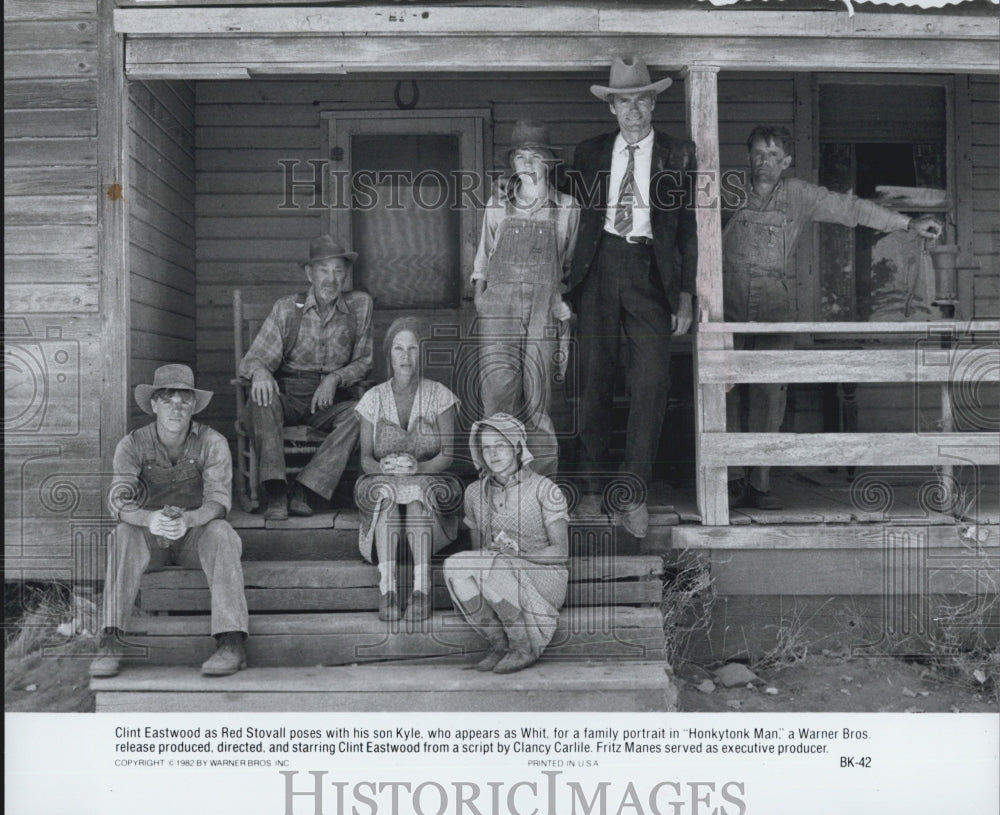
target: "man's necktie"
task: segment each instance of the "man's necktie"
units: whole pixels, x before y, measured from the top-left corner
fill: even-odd
[[[620,236],[627,237],[632,230],[633,222],[633,207],[635,200],[635,180],[634,176],[635,164],[634,158],[637,145],[626,145],[629,152],[626,168],[619,190],[614,225],[615,229]]]

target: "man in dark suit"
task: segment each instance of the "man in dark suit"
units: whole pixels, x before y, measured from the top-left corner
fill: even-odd
[[[648,520],[645,499],[665,415],[669,388],[670,335],[687,333],[692,321],[697,255],[696,227],[690,174],[695,170],[695,144],[675,139],[651,127],[656,95],[671,84],[669,77],[653,83],[641,57],[614,60],[608,86],[591,86],[592,93],[608,103],[620,129],[579,144],[570,176],[582,208],[577,245],[567,284],[579,308],[580,373],[582,385],[580,431],[585,465],[606,471],[614,379],[618,367],[619,331],[623,327],[629,349],[627,379],[630,397],[625,456],[620,472],[634,475],[634,494],[619,507],[625,528],[637,537],[645,536]]]

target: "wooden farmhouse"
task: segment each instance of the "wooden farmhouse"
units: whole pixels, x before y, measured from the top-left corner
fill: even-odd
[[[58,581],[98,587],[103,578],[111,457],[118,439],[143,420],[131,392],[165,362],[186,362],[215,397],[201,418],[235,441],[233,291],[247,303],[265,303],[307,287],[299,265],[312,237],[328,231],[361,253],[353,281],[376,298],[376,350],[389,322],[403,312],[427,315],[435,326],[427,373],[453,387],[474,419],[471,267],[492,174],[502,172],[515,120],[546,121],[567,161],[578,141],[615,128],[614,119],[588,87],[606,82],[613,55],[641,54],[655,75],[674,79],[655,107],[655,125],[697,144],[699,261],[695,327],[674,343],[671,402],[650,502],[651,533],[639,543],[601,518],[575,518],[573,588],[557,640],[538,667],[483,701],[453,664],[481,646],[438,594],[434,637],[386,628],[376,620],[377,574],[356,555],[357,518],[347,497],[310,519],[268,523],[237,502],[231,519],[242,536],[251,617],[250,670],[207,687],[191,667],[211,652],[202,575],[176,570],[146,576],[134,633],[156,663],[98,683],[100,709],[162,709],[168,698],[188,709],[476,708],[659,709],[670,705],[662,665],[684,620],[663,632],[662,588],[694,569],[705,579],[705,613],[688,640],[688,654],[707,661],[760,655],[794,626],[816,647],[912,649],[997,633],[1000,572],[1000,101],[1000,25],[996,0],[688,0],[318,3],[278,0],[5,0],[4,564],[6,581]],[[826,225],[806,229],[794,262],[798,322],[765,326],[800,338],[792,352],[733,351],[733,335],[761,326],[722,321],[721,229],[731,188],[746,165],[746,137],[760,123],[787,126],[795,135],[791,175],[942,220],[956,269],[936,268],[920,239]],[[725,389],[749,382],[790,382],[788,414],[780,435],[726,432]],[[726,467],[773,464],[784,511],[728,510]],[[572,362],[553,409],[570,449],[578,372]],[[366,172],[379,204],[362,208],[350,182]],[[620,430],[629,400],[623,380],[610,423]],[[379,682],[399,693],[371,697]],[[386,375],[377,349],[374,380]]]

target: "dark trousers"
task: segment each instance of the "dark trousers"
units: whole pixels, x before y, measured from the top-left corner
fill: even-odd
[[[354,408],[358,402],[350,400],[337,401],[329,407],[310,414],[310,402],[319,382],[319,377],[294,377],[278,379],[281,394],[266,407],[260,407],[250,399],[240,420],[249,435],[257,455],[260,481],[284,480],[286,475],[282,429],[286,425],[305,424],[329,434],[297,478],[300,483],[327,499],[331,497],[358,442],[360,425]]]
[[[651,246],[629,244],[621,239],[604,234],[594,262],[581,287],[579,335],[581,392],[580,431],[586,465],[607,470],[614,382],[619,365],[619,330],[624,329],[628,352],[627,382],[630,399],[626,436],[625,458],[620,470],[632,473],[649,483],[665,416],[670,383],[669,374],[671,330],[671,313],[662,287],[658,281]]]

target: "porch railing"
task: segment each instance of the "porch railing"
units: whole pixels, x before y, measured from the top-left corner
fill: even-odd
[[[1000,321],[887,322],[877,323],[840,322],[748,323],[700,322],[695,342],[697,461],[697,494],[699,509],[705,525],[728,525],[727,466],[851,466],[892,465],[949,467],[963,465],[1000,465],[1000,437],[995,428],[975,431],[952,430],[952,393],[955,386],[974,389],[1000,384]],[[742,383],[836,383],[840,382],[934,384],[941,385],[941,432],[875,433],[751,433],[726,432],[726,386]],[[855,341],[883,336],[925,338],[906,347],[864,347],[775,351],[733,350],[732,335],[741,334],[809,334],[824,338]]]

